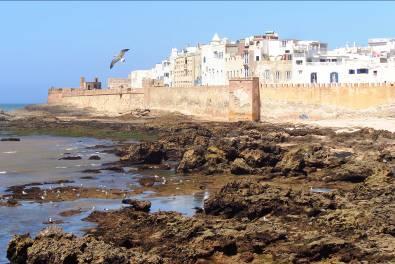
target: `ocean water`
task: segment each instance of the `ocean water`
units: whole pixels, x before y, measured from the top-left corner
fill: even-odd
[[[7,112],[19,109],[21,109],[28,105],[29,104],[0,104],[0,110],[6,111]]]
[[[105,152],[105,148],[91,148],[96,145],[113,145],[113,141],[100,139],[45,136],[20,136],[21,142],[0,142],[0,198],[7,193],[6,188],[13,185],[20,185],[35,182],[48,182],[62,180],[74,181],[64,186],[83,186],[87,187],[126,190],[131,190],[139,185],[137,180],[144,176],[153,176],[157,174],[166,178],[169,184],[175,185],[178,181],[173,175],[161,174],[161,171],[146,171],[144,175],[137,171],[129,172],[122,172],[104,171],[95,174],[83,173],[83,170],[101,167],[105,163],[116,161],[120,159],[113,154]],[[119,199],[108,199],[84,198],[71,201],[66,201],[42,203],[26,200],[21,202],[20,206],[12,207],[0,206],[0,264],[7,263],[6,252],[8,242],[14,234],[20,234],[29,233],[34,236],[41,230],[47,226],[46,222],[50,218],[63,221],[59,226],[67,232],[71,232],[81,236],[86,228],[93,227],[94,223],[83,221],[93,210],[109,210],[118,209],[124,206]],[[141,194],[132,195],[127,198],[150,200],[152,204],[151,211],[177,211],[185,215],[192,216],[195,211],[194,207],[203,207],[205,193],[201,192],[189,195],[151,196],[151,192],[145,192]],[[80,214],[69,216],[61,216],[60,212],[67,210],[77,210],[81,210]],[[82,156],[81,160],[58,160],[66,154],[73,156]],[[58,184],[36,185],[42,189],[60,187]],[[102,160],[89,160],[90,155],[99,155]],[[90,179],[86,179],[82,176],[95,176]]]

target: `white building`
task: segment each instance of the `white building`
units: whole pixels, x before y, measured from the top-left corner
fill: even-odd
[[[154,79],[154,75],[152,69],[150,70],[139,70],[133,71],[130,73],[131,87],[134,88],[142,88],[143,86],[143,79]]]
[[[292,66],[292,83],[317,83],[321,84],[328,83],[374,83],[395,82],[395,60],[388,60],[384,62],[379,58],[375,58],[370,56],[353,54],[354,55],[334,55],[328,54],[313,58],[297,57],[296,56]]]
[[[232,42],[215,34],[208,44],[185,48],[180,51],[172,49],[169,57],[158,64],[151,70],[135,71],[130,74],[132,87],[142,87],[143,78],[149,78],[162,81],[164,86],[177,87],[204,85],[217,86],[227,85],[230,79],[235,78],[255,76],[260,78],[261,83],[294,83],[298,84],[317,83],[321,84],[328,83],[372,83],[395,82],[395,38],[381,38],[369,39],[367,46],[346,45],[343,47],[328,51],[328,45],[319,41],[311,40],[280,39],[277,33],[273,31],[268,31],[261,35],[255,35],[236,42]]]
[[[225,85],[227,82],[227,76],[225,70],[225,65],[226,39],[221,40],[216,33],[209,44],[203,45],[201,47],[201,85]]]
[[[368,46],[371,50],[372,51],[372,55],[376,57],[382,56],[386,56],[392,53],[395,53],[395,39],[393,38],[376,38],[372,39],[368,39]]]

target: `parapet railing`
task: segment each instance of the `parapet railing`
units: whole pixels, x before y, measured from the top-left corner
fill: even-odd
[[[391,86],[395,86],[395,83],[390,83],[386,82],[388,83],[333,83],[329,84],[327,83],[323,84],[317,83],[313,84],[309,83],[304,83],[298,84],[294,83],[276,84],[260,83],[260,87],[263,88],[276,88],[293,87],[297,88],[299,87],[310,88],[325,87],[323,88],[342,87],[374,87]]]
[[[70,96],[86,96],[107,95],[113,95],[132,94],[144,94],[144,90],[140,88],[123,88],[101,89],[96,89],[90,90],[78,88],[57,88],[53,87],[49,89],[49,93],[54,94],[58,93],[65,97]]]

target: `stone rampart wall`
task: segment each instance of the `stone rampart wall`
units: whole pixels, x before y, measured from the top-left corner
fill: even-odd
[[[146,108],[173,112],[176,111],[188,115],[192,115],[211,120],[228,120],[229,104],[229,88],[226,86],[202,86],[200,87],[145,87],[145,104]]]
[[[395,86],[392,84],[366,84],[350,85],[345,84],[341,85],[261,85],[260,90],[261,112],[261,119],[265,119],[265,117],[287,117],[290,119],[296,118],[302,114],[304,114],[313,119],[318,119],[333,118],[346,113],[360,113],[366,111],[375,111],[383,107],[390,105],[395,104]]]
[[[298,119],[303,113],[312,119],[322,119],[336,117],[343,113],[353,113],[373,110],[380,111],[386,106],[395,104],[395,84],[320,85],[259,84],[258,77],[249,79],[237,79],[231,80],[229,86],[172,87],[154,87],[150,86],[143,88],[120,88],[97,90],[87,90],[70,88],[49,90],[48,99],[48,104],[64,104],[79,107],[89,107],[101,112],[111,115],[122,114],[137,108],[146,108],[174,112],[178,112],[203,118],[209,120],[235,121],[240,120],[264,120],[272,118]]]

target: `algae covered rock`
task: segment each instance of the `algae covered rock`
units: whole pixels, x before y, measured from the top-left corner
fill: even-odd
[[[230,170],[232,174],[240,175],[244,174],[248,174],[253,173],[253,168],[250,167],[245,160],[241,158],[236,158],[231,164]]]
[[[177,171],[182,172],[187,172],[196,169],[201,166],[205,163],[204,152],[203,148],[198,147],[194,147],[196,148],[189,149],[185,151],[177,169]]]
[[[166,153],[164,149],[162,144],[158,143],[143,142],[145,143],[134,144],[130,145],[128,149],[124,150],[121,158],[121,162],[129,164],[139,164],[143,163],[152,164],[159,164],[166,159]]]

